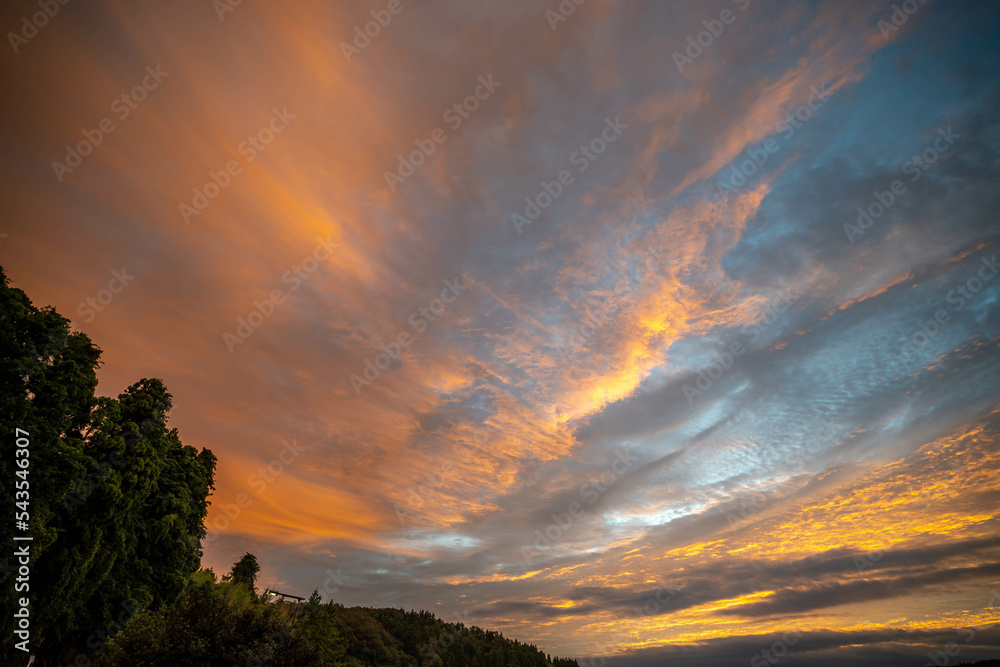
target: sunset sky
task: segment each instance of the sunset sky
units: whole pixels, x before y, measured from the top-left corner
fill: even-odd
[[[784,665],[920,664],[955,641],[962,660],[1000,656],[1000,121],[1000,11],[995,2],[883,1],[505,2],[69,2],[35,29],[36,2],[14,0],[3,7],[0,266],[39,305],[52,305],[104,350],[99,393],[113,396],[141,377],[162,377],[175,400],[170,422],[186,444],[213,449],[219,460],[203,563],[221,574],[247,550],[259,557],[262,586],[359,605],[431,610],[597,666],[772,664],[761,651],[774,651]]]

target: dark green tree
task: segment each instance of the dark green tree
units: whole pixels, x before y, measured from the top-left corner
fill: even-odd
[[[229,574],[223,579],[232,583],[245,585],[252,593],[256,594],[256,578],[260,568],[256,558],[253,554],[247,552],[240,560],[234,563]]]
[[[321,664],[312,646],[294,635],[284,610],[274,604],[265,604],[243,585],[232,581],[217,583],[209,572],[202,571],[195,574],[176,602],[157,611],[141,611],[110,642],[97,664],[101,667],[129,667],[140,665],[151,667],[200,666],[308,666]]]
[[[12,287],[0,268],[0,435],[3,451],[0,461],[0,496],[6,509],[14,507],[15,428],[29,433],[30,553],[31,647],[40,665],[70,662],[80,653],[94,653],[132,610],[145,606],[156,608],[176,598],[200,563],[200,545],[216,461],[212,452],[182,445],[176,431],[165,426],[172,399],[160,380],[145,378],[115,398],[95,397],[100,351],[85,334],[70,330],[70,322],[50,308],[37,309],[23,291]],[[4,594],[2,602],[4,636],[12,636],[14,596]],[[0,521],[0,539],[10,545],[13,525]],[[3,587],[10,590],[13,571],[6,566],[0,575]],[[6,643],[2,655],[10,657],[11,645]]]

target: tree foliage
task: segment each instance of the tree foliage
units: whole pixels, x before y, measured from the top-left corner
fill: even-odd
[[[39,665],[68,662],[103,645],[102,632],[116,624],[124,609],[160,607],[176,599],[199,564],[208,496],[213,487],[216,460],[211,451],[182,445],[176,430],[165,425],[172,399],[160,379],[142,379],[115,398],[95,397],[100,351],[84,333],[72,331],[68,320],[50,308],[37,309],[23,291],[12,287],[0,268],[0,434],[3,450],[0,466],[4,507],[14,507],[15,429],[29,432],[30,552],[30,590],[17,593],[31,598],[31,645]],[[2,596],[4,636],[12,636],[15,596]],[[8,558],[0,577],[8,591],[15,573]],[[0,524],[0,537],[11,545],[13,527],[9,521]],[[13,650],[8,642],[3,649],[7,656]]]
[[[225,577],[225,581],[230,581],[235,584],[242,584],[248,588],[252,593],[256,594],[256,578],[260,568],[255,556],[248,552],[238,561],[232,566],[230,574]]]
[[[532,645],[504,638],[500,633],[458,623],[445,623],[429,612],[349,607],[334,603],[323,604],[315,591],[307,603],[275,602],[254,595],[249,585],[230,576],[217,584],[211,572],[199,572],[176,604],[156,612],[142,612],[113,639],[99,665],[103,667],[124,667],[128,665],[252,665],[258,667],[291,665],[370,667],[452,666],[469,667],[577,667],[575,659],[551,659]],[[256,565],[256,559],[247,553],[234,567],[248,561]]]
[[[286,613],[279,605],[263,603],[245,584],[228,581],[217,583],[209,571],[201,571],[192,577],[192,582],[174,604],[156,611],[143,611],[136,615],[109,644],[98,664],[102,667],[131,667],[135,665],[154,667],[197,666],[246,666],[285,665],[292,667],[318,664],[312,645],[296,638]]]

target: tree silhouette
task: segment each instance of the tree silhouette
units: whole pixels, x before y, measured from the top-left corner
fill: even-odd
[[[233,564],[230,573],[224,580],[229,581],[235,584],[243,584],[252,592],[256,595],[256,578],[260,568],[256,558],[253,554],[247,552],[240,560]]]

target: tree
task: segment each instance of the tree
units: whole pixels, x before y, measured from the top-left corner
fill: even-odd
[[[244,584],[252,593],[256,594],[256,578],[260,568],[256,558],[253,554],[247,552],[240,560],[233,564],[230,573],[224,580],[229,581],[235,584]]]
[[[320,664],[312,645],[294,636],[282,610],[275,605],[264,604],[243,585],[232,581],[217,583],[208,571],[200,571],[191,577],[190,582],[176,602],[158,611],[143,611],[130,620],[123,630],[110,641],[98,664],[102,667],[131,667],[135,665],[171,667],[178,665],[204,665],[242,667],[248,665],[263,666],[311,666]]]
[[[93,652],[127,614],[123,611],[145,606],[156,608],[176,599],[199,564],[208,498],[214,484],[215,458],[211,451],[182,445],[177,431],[165,426],[172,399],[160,379],[141,379],[116,398],[95,396],[100,351],[84,333],[70,330],[70,322],[51,308],[37,309],[23,291],[12,287],[0,267],[0,442],[0,479],[14,480],[15,428],[27,433],[30,465],[26,476],[30,498],[31,638],[31,646],[41,665]],[[13,596],[1,596],[4,636],[13,636]],[[14,506],[14,485],[5,483],[0,488],[5,508]],[[11,545],[13,524],[0,522],[0,539]],[[3,568],[0,583],[8,586],[11,570]],[[12,650],[7,642],[3,655]]]

